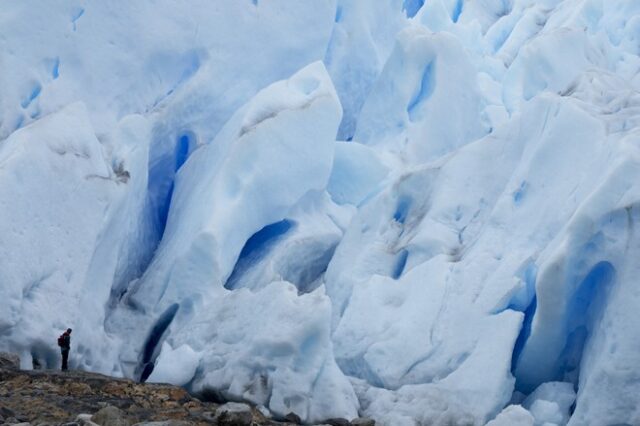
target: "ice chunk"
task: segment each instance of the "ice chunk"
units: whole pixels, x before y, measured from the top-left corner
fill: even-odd
[[[315,63],[300,71],[289,80],[276,83],[262,91],[254,100],[240,110],[224,128],[214,142],[194,152],[178,175],[165,235],[160,250],[146,274],[128,297],[138,305],[152,308],[163,298],[169,302],[188,295],[209,294],[211,288],[222,287],[230,275],[246,241],[262,228],[285,218],[289,209],[307,192],[314,189],[323,189],[328,179],[333,155],[335,133],[341,116],[336,94],[321,63]],[[224,231],[231,228],[235,229],[233,233]]]
[[[519,405],[510,405],[503,410],[496,418],[486,424],[486,426],[534,426],[535,418],[526,409]]]
[[[413,163],[421,163],[441,156],[484,135],[487,130],[483,125],[482,116],[483,107],[477,86],[477,72],[457,39],[446,33],[433,34],[420,27],[412,27],[401,32],[396,45],[372,91],[362,109],[354,139],[369,145],[384,145],[389,150],[400,153],[404,160]]]
[[[194,376],[200,362],[200,355],[193,351],[191,347],[185,344],[173,349],[167,342],[163,343],[161,353],[157,361],[154,369],[151,375],[148,379],[149,382],[158,383],[169,383],[182,386],[186,385]]]
[[[357,206],[368,197],[373,195],[384,177],[386,177],[388,171],[372,149],[359,143],[337,142],[335,152],[333,167],[327,189],[334,201],[340,204],[348,203]]]
[[[311,422],[333,417],[356,418],[358,403],[350,384],[335,364],[331,350],[329,317],[331,308],[329,299],[319,290],[299,297],[296,287],[287,282],[275,282],[255,292],[243,289],[223,294],[223,299],[204,306],[199,317],[175,331],[169,339],[175,346],[190,342],[201,354],[202,374],[195,375],[194,390],[215,389],[228,398],[242,398],[268,407],[270,411],[279,416],[294,412],[306,421]]]
[[[543,424],[546,422],[562,425],[567,424],[570,416],[570,410],[575,401],[576,396],[572,383],[560,382],[548,382],[542,384],[532,393],[527,397],[523,403],[523,407],[530,411],[534,417],[536,425]]]
[[[344,112],[338,135],[340,140],[352,140],[360,111],[372,87],[380,73],[393,47],[396,34],[406,23],[401,8],[402,0],[393,0],[376,4],[354,0],[338,0],[334,27],[324,60],[341,102]]]
[[[578,399],[570,424],[607,424],[624,423],[637,416],[637,410],[628,397],[634,387],[629,381],[604,372],[619,369],[626,371],[630,361],[626,338],[620,340],[609,333],[614,327],[610,321],[635,324],[626,303],[633,303],[635,296],[629,290],[629,273],[635,269],[625,262],[637,248],[627,242],[634,240],[634,229],[628,225],[636,221],[635,202],[637,189],[634,183],[638,168],[636,147],[628,142],[634,138],[630,135],[622,139],[614,133],[608,136],[617,140],[616,151],[605,165],[601,166],[602,173],[597,181],[588,186],[590,193],[586,194],[564,229],[542,254],[536,287],[537,304],[530,331],[515,370],[520,388],[530,390],[542,382],[559,379],[572,382],[578,389]],[[631,112],[626,108],[619,108],[606,122],[614,123]],[[593,397],[607,388],[607,396]],[[635,104],[636,100],[626,97],[628,104]],[[625,297],[625,303],[621,303],[619,297]],[[604,380],[598,381],[598,371]]]
[[[598,178],[586,172],[607,158],[603,124],[573,102],[556,96],[534,100],[504,127],[485,139],[467,145],[450,156],[401,176],[387,191],[382,192],[360,208],[329,266],[326,278],[327,291],[334,303],[334,341],[336,358],[343,371],[365,381],[370,386],[398,390],[394,395],[406,395],[407,400],[425,394],[421,391],[409,392],[409,384],[440,392],[441,398],[461,404],[471,383],[495,383],[493,394],[482,392],[483,398],[474,397],[469,415],[486,421],[495,416],[510,398],[513,382],[508,369],[497,370],[500,361],[493,355],[499,346],[506,359],[517,358],[521,346],[515,339],[523,321],[530,313],[536,284],[538,257],[532,247],[542,250],[550,244],[589,195]],[[389,424],[404,416],[423,416],[433,422],[438,416],[397,403],[393,413],[383,415]],[[497,169],[478,167],[491,155],[500,157],[501,167]],[[367,405],[370,415],[382,415],[383,401],[375,399]],[[491,321],[498,320],[493,315],[505,313],[499,334]],[[524,116],[540,118],[530,122],[526,131],[519,127]],[[572,158],[574,169],[567,170],[560,158]],[[496,361],[496,367],[488,370],[476,366]],[[460,179],[468,170],[474,170],[469,180]],[[576,133],[574,124],[580,122],[582,132]],[[486,263],[495,264],[495,270],[486,270]],[[603,154],[597,158],[591,157],[598,149]],[[479,371],[484,371],[483,379],[477,382]],[[485,217],[487,204],[493,206]],[[549,210],[539,208],[549,202]],[[377,313],[372,319],[368,313],[373,311]],[[519,366],[515,376],[520,380]]]
[[[268,275],[255,283],[245,282],[256,273],[274,267],[273,275],[281,273],[296,279],[302,293],[310,291],[314,280],[323,273],[322,255],[314,277],[305,277],[313,265],[300,263],[291,250],[307,239],[324,246],[330,255],[341,232],[330,218],[316,213],[314,208],[323,203],[309,193],[322,194],[330,173],[336,133],[341,117],[340,105],[330,80],[322,64],[318,62],[305,67],[289,79],[267,87],[234,115],[212,143],[196,150],[179,170],[164,238],[149,268],[124,297],[125,302],[110,319],[111,328],[125,331],[123,367],[129,374],[144,378],[152,372],[163,341],[168,341],[174,348],[187,344],[199,354],[200,368],[192,378],[195,389],[214,387],[232,397],[250,399],[281,415],[295,410],[305,421],[330,414],[335,417],[356,417],[357,403],[349,384],[335,364],[329,341],[329,299],[315,292],[307,298],[298,298],[296,288],[289,284],[270,284]],[[296,220],[302,232],[293,234],[292,246],[278,245],[271,262],[258,264],[257,259],[269,253],[269,242],[286,237]],[[236,281],[227,282],[236,264],[240,265]],[[304,260],[317,255],[312,243]],[[230,292],[224,287],[225,282],[236,291]],[[270,307],[261,302],[268,299],[274,304]],[[245,290],[242,286],[253,287],[256,293]],[[261,306],[262,313],[256,315],[255,306]],[[245,259],[238,260],[246,246]],[[317,316],[308,316],[313,309]]]
[[[543,91],[551,91],[557,93],[567,93],[572,91],[572,85],[582,72],[588,68],[604,64],[605,59],[595,46],[591,45],[583,31],[564,29],[559,29],[553,32],[539,36],[522,48],[513,64],[505,74],[504,93],[505,104],[509,110],[514,110],[517,103],[528,100]]]
[[[301,199],[299,203],[293,207],[287,219],[266,226],[248,239],[242,250],[231,274],[224,286],[229,289],[244,288],[258,289],[274,281],[283,280],[293,283],[301,293],[310,292],[319,286],[337,245],[343,234],[340,217],[351,217],[351,210],[345,207],[341,208],[331,203],[327,194],[311,192]]]

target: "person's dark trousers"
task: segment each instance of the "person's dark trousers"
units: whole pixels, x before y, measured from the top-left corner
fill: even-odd
[[[62,368],[60,368],[64,371],[68,369],[68,363],[69,349],[63,349],[61,350],[62,358]]]

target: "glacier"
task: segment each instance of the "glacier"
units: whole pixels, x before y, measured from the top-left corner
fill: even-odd
[[[173,383],[205,398],[250,401],[278,420],[293,411],[308,425],[332,418],[372,417],[383,426],[452,425],[640,425],[640,305],[639,268],[640,174],[640,2],[633,0],[334,0],[246,0],[131,2],[2,0],[0,20],[0,350],[19,353],[22,368],[57,368],[60,358],[54,339],[67,327],[74,328],[70,367],[141,380]]]

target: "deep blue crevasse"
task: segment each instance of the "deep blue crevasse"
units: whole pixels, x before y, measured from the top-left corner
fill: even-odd
[[[429,99],[434,90],[435,84],[434,85],[435,79],[434,71],[435,65],[435,60],[433,60],[425,66],[418,90],[416,92],[408,104],[407,111],[411,121],[417,121],[421,118],[418,116],[419,106]]]
[[[148,188],[150,198],[156,218],[155,222],[156,232],[158,236],[158,241],[162,239],[166,225],[173,195],[175,175],[187,160],[193,149],[195,137],[190,132],[185,132],[180,135],[177,140],[174,151],[172,156],[154,165],[150,170]],[[173,164],[169,163],[170,160]]]
[[[393,219],[400,224],[404,224],[407,218],[412,201],[409,197],[401,196],[397,203],[396,209],[393,216]]]
[[[577,286],[567,303],[563,323],[557,326],[563,328],[565,337],[564,347],[556,359],[553,377],[539,377],[536,383],[523,384],[516,378],[516,390],[525,393],[529,393],[542,383],[551,380],[572,382],[577,387],[579,380],[580,367],[584,348],[593,330],[593,326],[602,314],[606,301],[608,291],[615,279],[616,271],[612,264],[606,261],[602,261],[595,264]],[[521,331],[515,343],[512,359],[512,372],[514,372],[521,354],[530,335],[532,323],[536,313],[537,299],[535,295],[530,304],[524,312],[525,317]]]
[[[179,308],[179,303],[174,303],[166,309],[156,322],[148,336],[145,342],[142,353],[142,358],[139,365],[140,377],[140,381],[143,382],[150,376],[154,368],[155,359],[159,351],[157,350],[159,345],[162,341],[166,331],[173,320]]]
[[[403,6],[403,10],[405,11],[407,17],[410,18],[414,17],[420,9],[421,9],[425,2],[425,0],[404,0]]]
[[[407,249],[402,249],[396,257],[394,266],[391,277],[396,280],[400,278],[406,266],[409,253]]]
[[[247,268],[260,259],[264,257],[273,246],[276,241],[290,230],[295,225],[294,221],[287,219],[282,220],[268,225],[264,227],[259,231],[252,235],[246,242],[242,250],[231,274],[229,278],[225,284],[225,288],[230,289],[236,288],[238,284],[238,279]]]
[[[521,330],[516,340],[513,351],[511,369],[512,373],[514,372],[523,349],[531,333],[531,328],[534,316],[536,312],[537,304],[537,298],[535,294],[530,304],[524,312],[524,318]],[[519,390],[518,387],[518,382],[516,382],[516,389]]]
[[[462,12],[463,6],[463,0],[457,0],[452,14],[452,22],[457,23]]]
[[[556,379],[561,380],[571,381],[577,386],[579,375],[579,370],[585,344],[592,332],[594,323],[601,314],[606,301],[607,290],[615,278],[615,269],[612,264],[606,261],[602,261],[594,265],[576,290],[567,308],[566,322],[567,328],[566,342],[557,364]]]

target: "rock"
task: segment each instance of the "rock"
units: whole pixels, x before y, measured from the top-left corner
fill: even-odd
[[[333,418],[323,421],[327,424],[333,426],[350,426],[351,424],[349,421],[343,418]]]
[[[193,426],[195,423],[187,421],[175,420],[169,420],[165,421],[145,422],[135,424],[134,426]]]
[[[268,408],[267,409],[264,405],[260,405],[255,408],[266,418],[271,418],[272,416],[272,414]]]
[[[14,426],[31,426],[31,423],[27,422],[19,422],[21,423],[16,423],[12,425]]]
[[[219,425],[248,425],[247,419],[261,426],[272,425],[276,422],[267,421],[259,411],[244,404],[229,404],[217,414],[218,404],[193,398],[182,388],[165,384],[141,384],[126,379],[114,378],[84,371],[68,371],[63,373],[52,370],[11,370],[0,367],[0,426],[4,424],[30,423],[37,426],[127,426],[133,423],[150,423],[157,426],[178,426],[216,424],[222,411],[229,411]],[[237,410],[245,414],[230,413]]]
[[[75,422],[77,423],[81,426],[98,426],[98,424],[92,421],[92,415],[88,414],[80,414],[76,417]]]
[[[173,388],[169,390],[169,396],[171,400],[178,401],[187,402],[191,400],[192,399],[188,393],[182,388]]]
[[[296,414],[292,412],[289,412],[284,418],[286,421],[297,424],[301,424],[301,418]]]
[[[84,383],[78,383],[72,382],[72,383],[67,384],[66,389],[69,395],[76,396],[87,394],[91,394],[91,388],[88,384]]]
[[[0,368],[5,369],[20,370],[20,360],[18,356],[14,354],[5,352],[0,352]]]
[[[3,418],[3,420],[15,416],[15,412],[12,410],[6,407],[0,407],[0,416],[4,417]]]
[[[219,407],[216,411],[216,415],[219,426],[251,426],[253,416],[251,409],[247,404],[230,402]]]
[[[130,423],[123,412],[115,406],[110,405],[101,409],[96,413],[92,416],[91,421],[101,426],[130,426]]]
[[[201,417],[206,420],[210,422],[215,422],[216,418],[216,414],[213,412],[209,411],[205,411],[201,413]]]
[[[375,420],[368,418],[356,418],[351,421],[351,425],[354,426],[375,426]]]

